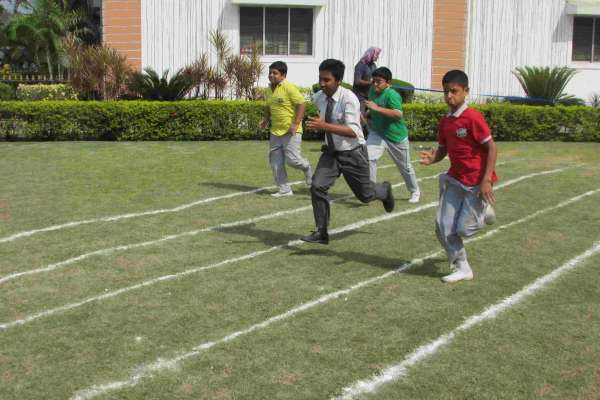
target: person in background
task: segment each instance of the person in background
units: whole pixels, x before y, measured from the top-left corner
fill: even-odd
[[[310,187],[312,178],[312,170],[308,161],[301,156],[302,122],[305,110],[304,98],[297,87],[286,80],[287,72],[287,64],[281,61],[276,61],[270,65],[268,78],[271,83],[266,92],[266,105],[263,119],[258,126],[263,129],[270,125],[270,138],[269,159],[274,179],[279,190],[271,196],[278,197],[292,196],[293,192],[289,184],[285,164],[303,171],[306,185]]]
[[[360,60],[356,65],[354,71],[353,91],[356,95],[361,105],[361,112],[366,111],[366,102],[368,98],[368,94],[371,83],[373,71],[377,68],[376,62],[378,59],[381,52],[381,49],[377,47],[369,47],[365,52]]]
[[[415,172],[410,160],[410,152],[408,134],[408,130],[404,121],[401,95],[389,85],[393,75],[387,67],[379,67],[372,73],[372,85],[366,105],[370,117],[369,134],[367,141],[367,146],[369,158],[371,180],[376,182],[377,166],[377,160],[383,155],[384,149],[388,152],[400,171],[410,195],[408,202],[413,203],[419,202],[420,192]]]

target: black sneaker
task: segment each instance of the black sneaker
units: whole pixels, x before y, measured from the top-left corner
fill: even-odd
[[[311,234],[301,237],[301,240],[306,242],[313,243],[325,244],[326,246],[328,243],[328,234],[326,230],[315,230],[317,231],[312,231]]]
[[[382,185],[386,188],[387,192],[386,198],[382,200],[385,211],[389,213],[393,211],[395,206],[395,200],[393,195],[392,188],[391,184],[389,182],[385,181]]]

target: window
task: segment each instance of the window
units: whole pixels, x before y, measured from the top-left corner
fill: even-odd
[[[313,49],[313,8],[248,7],[240,7],[240,50],[242,54],[250,54],[254,48],[262,55],[312,55]]]
[[[596,18],[592,17],[575,17],[574,22],[573,41],[572,60],[575,61],[600,62],[600,17]]]

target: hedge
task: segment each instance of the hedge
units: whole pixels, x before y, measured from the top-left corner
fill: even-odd
[[[264,103],[244,101],[215,101],[188,100],[176,102],[125,101],[106,102],[80,101],[46,101],[40,102],[0,101],[0,138],[7,140],[239,140],[268,138],[268,131],[256,129],[263,113]],[[573,141],[600,142],[600,108],[580,106],[551,106],[541,107],[505,104],[474,105],[484,114],[493,132],[495,139],[501,141]],[[404,109],[411,140],[428,141],[435,140],[438,121],[447,111],[446,106],[438,104],[405,104]],[[306,116],[313,116],[317,113],[314,104],[308,103]],[[306,131],[305,139],[321,138],[322,134]]]
[[[19,84],[16,89],[16,99],[19,100],[33,101],[40,100],[77,100],[78,96],[74,89],[70,85],[64,84]]]

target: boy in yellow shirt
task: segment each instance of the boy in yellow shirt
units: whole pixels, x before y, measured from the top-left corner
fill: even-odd
[[[260,124],[262,130],[270,124],[270,142],[269,159],[275,181],[279,191],[271,195],[275,197],[292,196],[293,192],[289,184],[285,164],[297,169],[301,169],[304,173],[306,185],[311,186],[312,170],[308,161],[301,156],[302,121],[305,109],[304,98],[296,86],[286,80],[287,66],[282,60],[270,64],[268,77],[270,84],[266,93],[266,104],[264,117]]]

